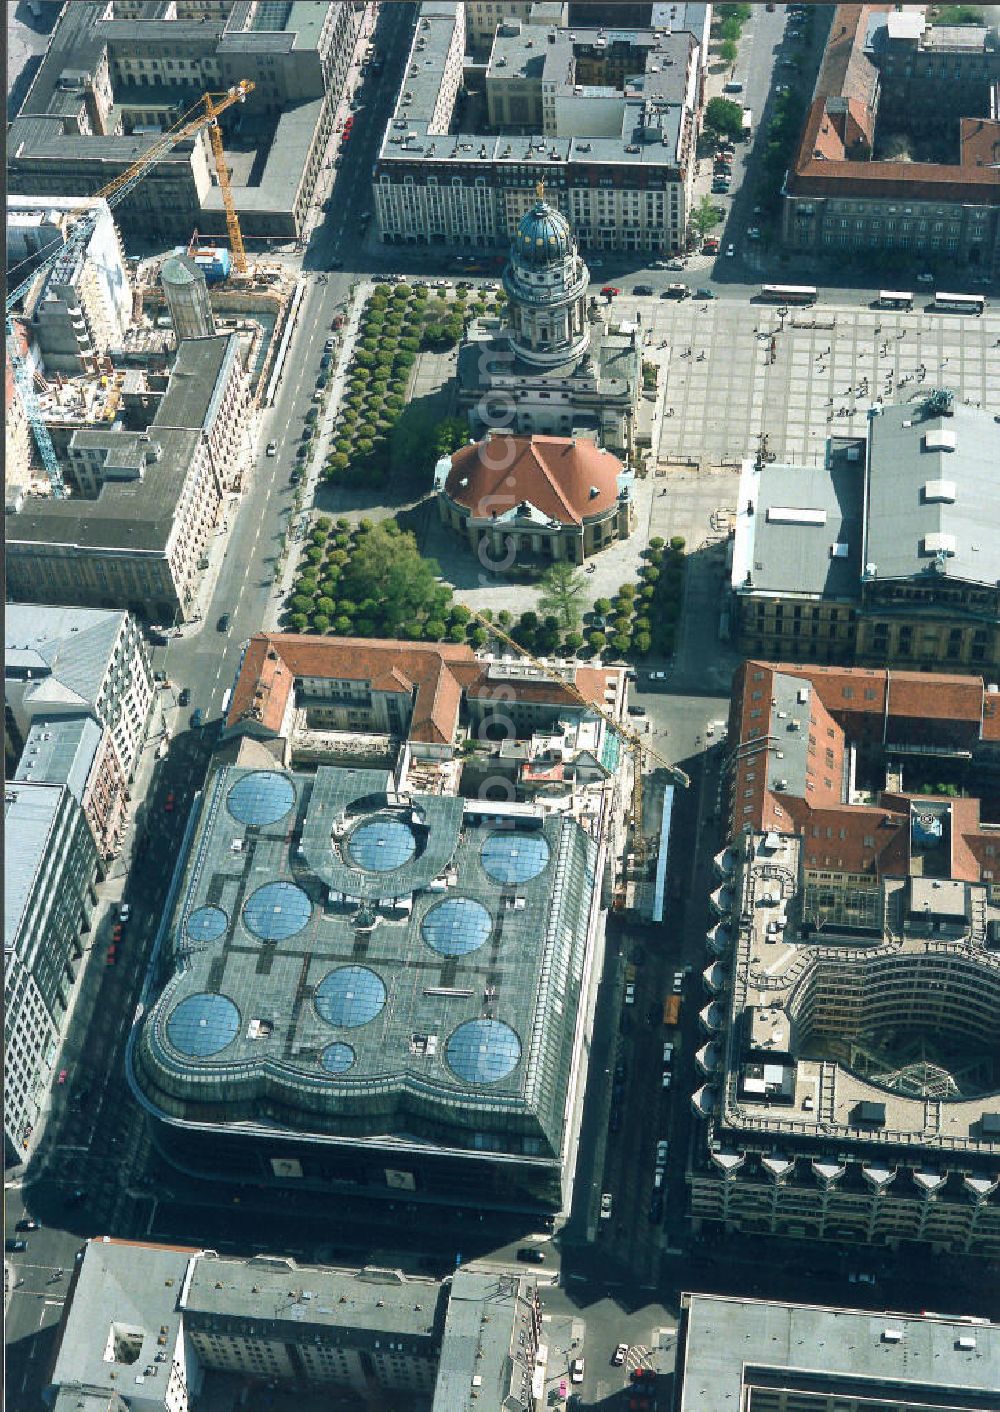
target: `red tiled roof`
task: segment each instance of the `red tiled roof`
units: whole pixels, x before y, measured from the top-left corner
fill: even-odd
[[[867,161],[874,137],[872,125],[876,69],[862,51],[870,14],[893,11],[893,4],[844,4],[836,7],[827,46],[798,149],[789,174],[789,190],[797,196],[824,195],[935,200],[1000,204],[1000,171],[991,168],[999,136],[997,123],[973,118],[961,120],[960,163]],[[853,161],[849,153],[856,142],[864,155]],[[846,100],[846,112],[840,103],[827,107],[829,98]]]
[[[226,719],[227,729],[251,721],[272,735],[280,731],[297,676],[369,682],[373,690],[400,693],[414,702],[409,738],[421,742],[449,743],[454,740],[463,693],[475,699],[496,695],[498,683],[490,678],[489,663],[477,660],[468,644],[423,644],[377,639],[339,639],[307,635],[261,633],[250,639]],[[572,706],[577,704],[574,696],[556,681],[507,679],[501,685],[519,701]],[[616,682],[621,669],[579,667],[575,679],[576,689],[589,701],[604,705],[607,685]]]
[[[458,666],[477,665],[470,646],[462,644],[421,644],[370,639],[333,639],[308,635],[263,633],[251,638],[233,694],[226,723],[230,728],[245,720],[256,720],[267,732],[279,732],[296,676],[367,681],[376,691],[400,693],[414,700],[410,737],[419,741],[448,743],[454,739],[462,690],[454,671]]]
[[[537,435],[524,438],[496,432],[480,442],[467,445],[454,453],[444,490],[450,499],[471,512],[476,519],[489,520],[527,501],[548,518],[570,524],[581,524],[585,518],[604,512],[616,503],[618,496],[617,478],[623,468],[618,460],[586,438],[567,438]]]
[[[750,660],[735,673],[730,711],[730,742],[733,748],[732,834],[749,824],[756,830],[775,829],[802,835],[805,866],[885,876],[905,875],[909,866],[909,796],[882,792],[874,804],[856,805],[840,802],[845,746],[864,739],[879,743],[901,739],[909,743],[955,743],[972,748],[979,739],[1000,739],[1000,695],[987,693],[982,678],[841,667],[804,666]],[[766,733],[776,673],[809,681],[812,687],[806,773],[807,793],[798,796],[768,788],[769,766],[780,742]],[[984,867],[991,870],[994,841],[1000,848],[1000,831],[986,831],[979,821],[979,801],[975,799],[952,799],[952,877],[979,882]]]

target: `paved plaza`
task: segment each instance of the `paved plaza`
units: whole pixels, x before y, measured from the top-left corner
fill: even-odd
[[[638,308],[649,337],[645,356],[666,366],[667,382],[659,445],[659,463],[695,463],[703,467],[731,464],[756,451],[763,432],[777,458],[813,464],[821,462],[829,432],[863,434],[867,410],[880,396],[885,402],[915,399],[931,387],[946,386],[960,399],[1000,413],[1000,313],[988,311],[983,317],[826,306],[793,309],[783,318],[774,305],[723,301],[641,301],[618,299],[614,315],[631,319]]]

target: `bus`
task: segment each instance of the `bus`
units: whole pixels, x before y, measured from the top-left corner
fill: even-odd
[[[672,994],[664,998],[663,1007],[663,1026],[670,1028],[678,1026],[680,1021],[681,995]]]
[[[969,295],[937,291],[934,296],[934,306],[939,309],[959,313],[973,313],[980,317],[983,313],[986,305],[985,297],[981,295]]]
[[[878,296],[877,303],[878,307],[888,309],[898,309],[911,310],[913,305],[913,292],[886,290],[880,290]]]
[[[810,305],[815,303],[817,299],[817,288],[810,286],[802,286],[764,285],[760,296],[763,300],[784,304]]]

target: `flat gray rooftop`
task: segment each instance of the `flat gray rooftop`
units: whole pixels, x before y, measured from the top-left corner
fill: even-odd
[[[746,1406],[746,1387],[806,1392],[821,1400],[824,1394],[852,1404],[852,1398],[875,1400],[959,1412],[996,1412],[1000,1407],[1000,1326],[983,1322],[775,1303],[692,1293],[689,1299],[679,1412],[712,1412]]]

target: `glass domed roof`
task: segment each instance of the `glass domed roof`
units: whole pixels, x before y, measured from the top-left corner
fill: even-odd
[[[513,262],[537,267],[559,263],[574,251],[575,243],[569,223],[562,214],[539,197],[519,223],[514,239],[511,253]]]

